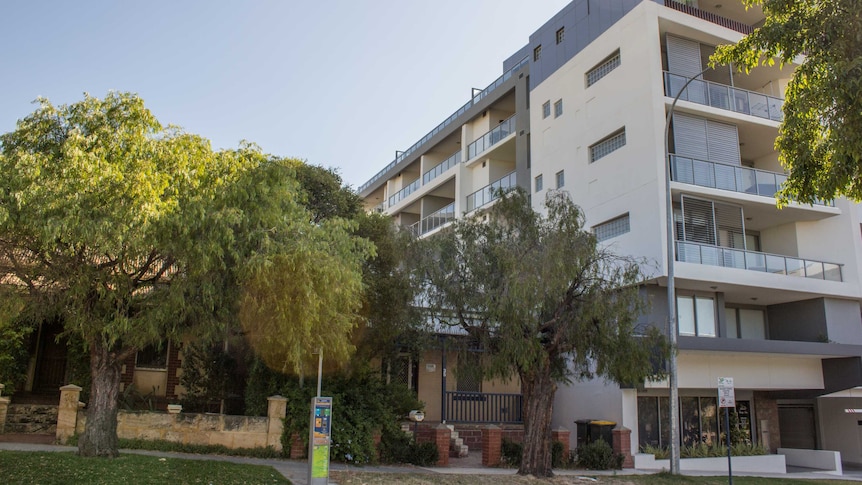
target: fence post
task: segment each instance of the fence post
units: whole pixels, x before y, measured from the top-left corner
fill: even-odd
[[[561,443],[563,452],[562,453],[562,459],[564,463],[568,461],[570,452],[570,441],[571,431],[562,426],[557,429],[552,431],[552,440]]]
[[[10,399],[6,398],[0,397],[0,434],[4,433],[7,412]],[[2,396],[2,390],[6,387],[0,382],[0,396]]]
[[[482,465],[486,467],[495,467],[500,465],[501,457],[502,429],[495,425],[490,425],[482,430]]]
[[[631,451],[631,430],[621,426],[620,428],[612,430],[613,450],[616,454],[621,454],[624,458],[622,465],[623,468],[634,468],[634,463]]]
[[[281,436],[283,432],[283,420],[286,416],[286,408],[287,398],[277,395],[267,398],[268,404],[268,410],[267,415],[268,419],[267,436],[267,445],[272,447],[277,451],[282,451],[282,447]]]
[[[82,388],[74,384],[70,384],[65,386],[60,387],[60,399],[58,409],[58,414],[56,432],[56,441],[61,444],[65,444],[67,440],[75,434],[77,423],[77,417],[79,406],[79,399]]]
[[[446,425],[441,423],[434,428],[434,440],[438,449],[438,459],[437,466],[448,466],[449,462],[451,435],[451,430]]]

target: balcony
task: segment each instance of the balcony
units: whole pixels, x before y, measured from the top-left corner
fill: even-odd
[[[358,188],[356,192],[361,193],[381,178],[399,163],[415,152],[432,138],[464,114],[470,108],[506,82],[517,72],[529,64],[529,57],[528,55],[483,90],[474,96],[465,104],[422,138],[404,152],[400,152],[396,158],[369,180]]]
[[[726,18],[710,12],[705,11],[695,7],[689,6],[677,0],[664,0],[664,6],[710,22],[747,35],[754,31],[753,27],[741,22]]]
[[[730,111],[780,122],[784,119],[782,109],[784,100],[759,93],[700,79],[696,79],[690,83],[680,95],[679,99]],[[670,73],[665,70],[664,78],[665,95],[672,98],[677,95],[684,84],[688,81],[688,77]]]
[[[513,171],[498,180],[467,196],[466,201],[466,212],[472,211],[490,203],[500,197],[500,194],[511,189],[516,186],[516,172]]]
[[[468,145],[468,160],[472,159],[490,148],[515,131],[515,115],[513,115],[502,122],[496,127],[483,135],[480,138]]]
[[[423,185],[428,183],[445,172],[450,168],[460,163],[462,158],[460,150],[439,164],[424,173],[422,180]]]
[[[684,241],[676,241],[677,261],[699,264],[741,269],[784,275],[839,282],[843,281],[842,272],[842,265],[838,264],[804,259],[793,257],[710,245]]]
[[[455,206],[453,202],[419,221],[409,226],[409,230],[417,237],[421,236],[450,222],[455,219]]]
[[[514,394],[445,391],[445,404],[443,420],[450,422],[471,423],[492,423],[523,424],[522,405],[522,394]]]
[[[416,180],[400,190],[396,193],[389,197],[388,202],[389,207],[393,206],[409,195],[413,192],[419,189],[421,185],[421,179],[416,179]]]

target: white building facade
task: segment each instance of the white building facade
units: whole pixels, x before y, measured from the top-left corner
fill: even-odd
[[[680,429],[683,444],[716,441],[720,432],[716,394],[717,377],[734,377],[739,422],[750,438],[773,451],[780,447],[838,450],[846,463],[862,463],[862,422],[847,410],[862,408],[862,326],[860,278],[862,247],[858,206],[841,198],[832,204],[776,206],[774,194],[785,177],[773,147],[780,121],[783,93],[794,66],[759,68],[744,76],[727,67],[705,68],[715,45],[735,42],[764,19],[761,11],[747,10],[735,0],[720,4],[666,0],[574,0],[532,35],[528,44],[504,62],[504,74],[360,188],[369,208],[383,211],[421,236],[431,235],[451,221],[492,202],[493,188],[518,185],[529,190],[538,209],[548,190],[567,190],[602,243],[619,253],[647,259],[649,279],[642,290],[653,306],[643,322],[665,328],[667,319],[666,142],[671,166],[679,349]],[[668,391],[666,381],[625,388],[602,382],[585,382],[559,389],[555,405],[554,426],[572,427],[577,419],[607,419],[632,430],[632,445],[668,445]],[[680,96],[666,141],[665,120],[674,97],[691,77],[697,77]]]

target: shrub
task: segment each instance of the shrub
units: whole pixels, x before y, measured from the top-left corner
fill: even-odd
[[[435,443],[428,442],[424,443],[416,443],[411,436],[403,433],[392,433],[382,436],[380,452],[381,461],[389,463],[407,463],[419,466],[430,466],[436,464],[439,458],[439,452]]]
[[[521,443],[511,441],[511,440],[504,438],[501,444],[501,461],[503,465],[515,467],[520,467],[523,451],[523,447]]]
[[[602,439],[590,443],[579,447],[577,451],[577,460],[578,466],[592,470],[598,470],[621,469],[624,457],[622,455],[614,453],[610,445]]]
[[[219,412],[221,401],[227,398],[238,394],[236,374],[237,362],[231,355],[224,350],[223,344],[190,343],[184,347],[183,351],[181,384],[186,390],[181,403],[188,412]]]

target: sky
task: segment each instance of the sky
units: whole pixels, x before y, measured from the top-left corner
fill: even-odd
[[[470,99],[471,88],[484,88],[502,74],[502,61],[527,44],[530,35],[566,5],[569,0],[330,0],[190,1],[1,0],[0,13],[0,134],[14,130],[17,121],[33,111],[36,97],[46,97],[55,105],[75,103],[86,93],[99,98],[111,90],[137,93],[160,121],[208,138],[215,148],[234,148],[244,139],[255,143],[269,154],[303,159],[311,164],[337,169],[346,183],[357,188],[394,159],[396,150],[405,150]]]

